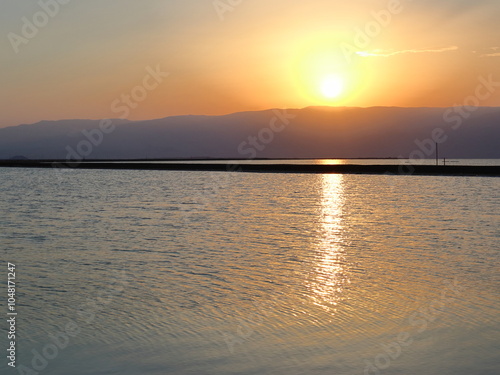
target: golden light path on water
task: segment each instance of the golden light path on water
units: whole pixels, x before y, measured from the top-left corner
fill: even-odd
[[[326,309],[330,312],[335,312],[338,302],[342,299],[344,290],[344,285],[350,282],[346,275],[343,244],[345,243],[343,217],[343,208],[345,201],[343,175],[337,174],[327,174],[322,176],[322,197],[319,215],[319,240],[317,245],[316,264],[313,270],[314,273],[309,286],[314,304]]]

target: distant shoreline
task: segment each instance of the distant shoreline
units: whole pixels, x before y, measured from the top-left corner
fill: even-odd
[[[500,177],[500,166],[425,165],[414,165],[410,164],[398,165],[378,165],[340,164],[334,165],[312,164],[239,164],[233,159],[216,159],[220,161],[225,160],[233,163],[196,163],[196,161],[217,161],[213,159],[188,159],[193,163],[162,163],[138,160],[114,161],[78,161],[55,160],[48,161],[44,160],[0,160],[0,167],[7,168],[81,169],[106,170],[154,170],[187,171],[233,172],[266,173],[335,174],[363,174],[386,175],[418,175],[441,176],[475,176]],[[164,161],[182,161],[178,159],[174,160],[161,160]],[[260,159],[264,161],[273,159]],[[278,159],[282,160],[294,160],[292,159]]]
[[[324,158],[317,157],[293,158],[257,158],[247,159],[225,158],[193,157],[195,158],[147,158],[137,159],[133,158],[117,159],[84,159],[80,162],[104,162],[108,163],[123,162],[151,162],[149,163],[158,162],[189,162],[230,161],[240,161],[244,160],[259,161],[285,160],[289,161],[298,160],[410,160],[409,158],[393,157],[373,157],[339,158],[324,157]],[[12,158],[8,159],[0,159],[0,162],[20,161],[47,162],[60,162],[64,163],[69,161],[66,159],[43,159]],[[434,160],[432,157],[428,160]]]

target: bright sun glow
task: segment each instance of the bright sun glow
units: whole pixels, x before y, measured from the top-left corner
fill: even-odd
[[[329,75],[331,76],[326,77],[321,84],[321,91],[324,96],[329,99],[334,99],[341,95],[344,89],[344,84],[343,80],[339,77],[334,75]]]
[[[367,93],[365,88],[370,81],[368,75],[369,71],[366,66],[364,60],[349,62],[344,55],[341,49],[331,47],[340,44],[341,38],[317,35],[311,35],[299,41],[294,41],[290,47],[293,51],[290,67],[291,81],[294,85],[294,90],[290,90],[290,95],[296,95],[302,106],[348,106],[355,102],[360,94]]]

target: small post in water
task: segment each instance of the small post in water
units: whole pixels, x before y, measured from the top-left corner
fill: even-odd
[[[437,142],[435,143],[436,147],[436,166],[440,165],[439,164],[439,153],[438,144]]]

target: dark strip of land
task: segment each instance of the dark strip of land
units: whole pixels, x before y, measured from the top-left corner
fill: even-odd
[[[500,177],[500,166],[461,166],[457,165],[447,166],[423,165],[362,165],[354,164],[332,165],[310,164],[312,165],[296,164],[238,164],[234,162],[220,163],[183,163],[127,162],[92,162],[84,161],[80,162],[27,160],[0,160],[0,167],[25,168],[59,168],[82,169],[123,170],[152,170],[197,171],[242,172],[267,173],[317,173],[322,174],[329,173],[352,174],[381,174],[404,175],[431,175],[454,176],[483,176]]]

